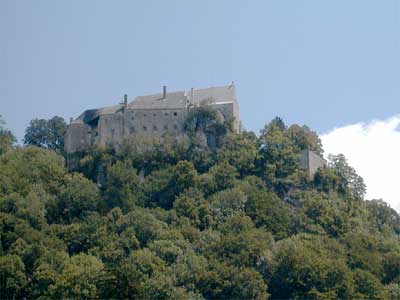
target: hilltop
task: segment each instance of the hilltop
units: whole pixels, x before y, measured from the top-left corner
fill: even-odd
[[[33,120],[26,131],[24,146],[13,146],[13,135],[2,126],[0,130],[0,218],[1,222],[0,267],[0,293],[3,298],[166,299],[355,299],[392,299],[400,297],[400,216],[381,200],[364,200],[365,185],[362,179],[347,162],[343,155],[331,156],[327,165],[311,176],[301,166],[299,160],[302,151],[309,150],[322,156],[323,150],[319,136],[306,126],[287,125],[279,117],[266,124],[259,135],[242,130],[238,134],[226,123],[219,123],[212,119],[191,115],[184,128],[187,138],[179,140],[168,136],[158,137],[132,134],[122,142],[117,152],[113,147],[93,147],[70,156],[64,152],[65,121],[56,117],[50,120]],[[205,143],[199,133],[210,127],[216,142],[212,145]],[[67,160],[73,160],[73,167],[67,165]]]

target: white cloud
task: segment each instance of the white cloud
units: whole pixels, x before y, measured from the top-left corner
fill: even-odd
[[[376,120],[366,123],[359,123],[337,128],[321,136],[322,141],[326,155],[330,154],[337,154],[341,153],[345,155],[350,165],[363,177],[367,187],[366,199],[382,199],[391,205],[390,206],[400,212],[400,178],[399,174],[400,170],[400,115],[384,120]]]

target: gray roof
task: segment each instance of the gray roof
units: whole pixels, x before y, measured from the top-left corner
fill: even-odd
[[[224,102],[230,102],[237,101],[235,93],[235,89],[233,85],[228,85],[230,86],[213,87],[202,89],[193,89],[193,100],[191,91],[179,91],[166,94],[165,100],[162,93],[144,96],[138,96],[133,101],[128,104],[128,109],[162,109],[185,108],[189,103],[198,104],[205,102],[217,103]]]
[[[185,108],[187,100],[185,96],[185,92],[180,91],[178,92],[167,93],[165,99],[163,99],[163,93],[144,96],[140,96],[136,97],[133,101],[128,104],[128,109],[150,109]]]
[[[228,85],[230,86],[213,87],[202,89],[193,89],[193,100],[191,91],[178,91],[169,93],[167,92],[165,100],[162,93],[136,97],[133,101],[129,102],[127,109],[184,109],[189,103],[197,105],[203,103],[214,104],[232,102],[237,102],[234,85]],[[73,121],[73,123],[88,123],[94,120],[101,115],[113,114],[121,110],[123,106],[122,104],[118,105],[88,110],[82,113],[78,118]]]
[[[110,106],[97,109],[92,109],[84,111],[80,116],[73,121],[73,123],[89,123],[99,117],[100,115],[111,114],[118,112],[124,106],[120,105],[116,105],[114,106]]]

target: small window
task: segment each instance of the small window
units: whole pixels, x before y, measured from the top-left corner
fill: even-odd
[[[133,127],[130,127],[130,133],[134,133],[135,131],[135,127],[131,126]]]
[[[174,116],[177,116],[177,112],[174,112]]]
[[[166,116],[168,116],[168,113],[166,112],[163,114]]]
[[[174,129],[178,129],[178,127],[175,123],[174,125]]]
[[[111,129],[111,134],[114,135],[115,133],[115,129]]]
[[[164,125],[164,130],[168,130],[168,126],[166,125]]]
[[[147,127],[145,125],[143,128],[144,131],[147,131]]]
[[[144,115],[145,118],[147,116],[145,112]]]
[[[156,113],[154,113],[153,116],[156,117]]]
[[[153,126],[153,131],[157,131],[158,130],[157,126]]]

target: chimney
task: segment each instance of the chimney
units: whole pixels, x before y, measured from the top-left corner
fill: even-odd
[[[167,90],[167,86],[165,84],[163,87],[163,99],[166,99]]]
[[[124,94],[124,107],[127,107],[128,99],[128,95],[126,94]]]

